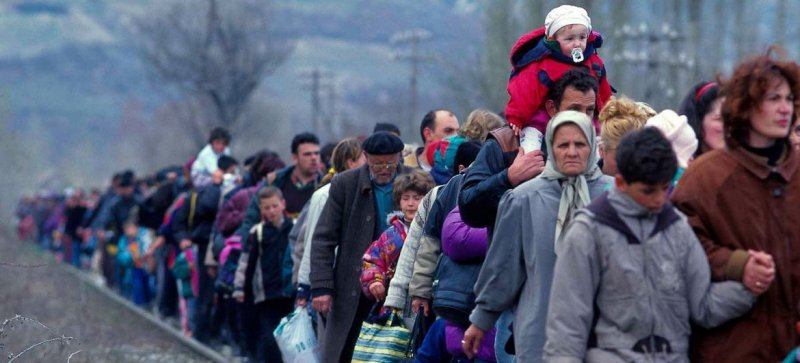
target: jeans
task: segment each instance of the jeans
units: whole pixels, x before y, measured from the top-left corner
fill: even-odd
[[[507,354],[505,348],[506,344],[511,336],[511,332],[510,327],[513,321],[514,316],[512,310],[505,310],[500,316],[496,323],[497,333],[495,339],[495,355],[498,363],[510,363],[514,361],[514,356]]]

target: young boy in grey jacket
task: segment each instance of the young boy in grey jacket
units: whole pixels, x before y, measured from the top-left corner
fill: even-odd
[[[548,362],[688,362],[688,348],[692,322],[704,327],[714,327],[745,313],[754,302],[754,296],[741,283],[732,281],[711,283],[710,270],[705,253],[683,215],[668,203],[668,191],[677,169],[676,157],[669,142],[656,128],[645,128],[625,136],[618,146],[616,158],[619,168],[614,187],[577,214],[563,239],[556,246],[557,257],[548,313],[544,359]]]

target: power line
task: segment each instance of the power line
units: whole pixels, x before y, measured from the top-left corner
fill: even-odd
[[[431,39],[433,34],[429,31],[421,28],[416,28],[395,33],[390,40],[390,44],[410,44],[410,49],[406,52],[395,52],[394,59],[409,62],[411,68],[410,79],[410,95],[409,120],[410,132],[415,129],[417,110],[417,97],[418,79],[421,63],[436,60],[431,54],[421,54],[419,47],[420,43]]]

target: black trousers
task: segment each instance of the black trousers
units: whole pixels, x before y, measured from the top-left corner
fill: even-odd
[[[361,329],[362,324],[368,316],[371,309],[375,302],[368,299],[362,293],[357,307],[355,319],[348,333],[346,343],[342,351],[339,362],[351,362],[354,349],[356,343]]]
[[[294,299],[278,299],[276,300],[269,300],[256,304],[256,310],[258,311],[259,319],[258,356],[258,362],[263,363],[277,363],[282,362],[281,354],[272,332],[276,329],[282,318],[292,312],[294,303]]]

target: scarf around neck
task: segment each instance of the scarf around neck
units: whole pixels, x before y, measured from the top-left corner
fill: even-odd
[[[548,159],[541,177],[547,180],[559,180],[561,187],[561,193],[554,238],[554,244],[558,243],[566,227],[576,212],[591,202],[588,183],[599,178],[603,175],[597,164],[597,156],[596,152],[597,144],[595,130],[591,121],[586,114],[575,111],[562,111],[555,115],[547,125],[545,137],[548,154]],[[563,174],[557,168],[553,148],[554,135],[557,127],[571,122],[581,129],[590,147],[589,159],[584,170],[580,175],[571,177]]]

